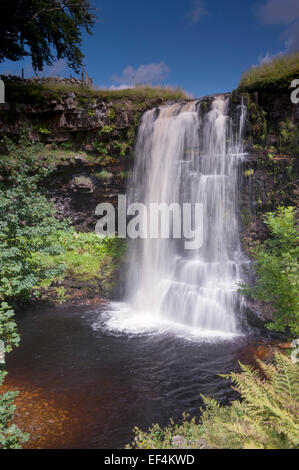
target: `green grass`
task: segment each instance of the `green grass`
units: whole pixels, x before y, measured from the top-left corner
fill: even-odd
[[[271,62],[252,67],[243,73],[239,86],[239,89],[249,91],[253,91],[257,89],[272,86],[280,87],[286,85],[290,86],[291,80],[299,77],[299,52],[294,52],[294,53],[281,56],[273,59]]]
[[[55,148],[51,145],[45,145],[40,142],[31,145],[34,150],[34,157],[31,161],[33,171],[37,171],[40,169],[46,169],[50,172],[55,171],[58,165],[69,164],[75,164],[75,157],[80,157],[82,161],[86,162],[90,164],[98,163],[98,156],[81,150],[76,151],[72,150],[66,150],[62,148]],[[11,167],[14,163],[19,166],[20,162],[16,162],[16,158],[13,162],[10,155],[6,154],[0,154],[0,160],[2,163],[7,162],[7,167]],[[16,171],[19,171],[19,167],[17,167]]]
[[[105,101],[124,100],[129,100],[136,101],[150,99],[175,100],[184,100],[192,98],[182,88],[166,86],[137,86],[131,89],[117,90],[97,89],[79,85],[80,86],[58,81],[54,79],[48,79],[41,82],[43,83],[25,82],[13,82],[7,81],[6,86],[6,99],[8,103],[20,103],[43,106],[51,100],[56,100],[59,102],[70,92],[74,92],[82,106],[93,100],[100,99]]]
[[[104,169],[100,172],[98,172],[93,176],[97,177],[95,178],[101,181],[105,181],[109,182],[113,176],[113,174]]]
[[[81,150],[77,151],[71,150],[66,150],[62,148],[53,148],[41,145],[40,146],[41,148],[36,153],[37,158],[41,163],[42,166],[52,166],[56,167],[59,163],[67,162],[74,163],[76,157],[81,157],[82,161],[91,162],[95,160],[94,156]]]
[[[61,247],[58,254],[48,254],[37,252],[32,254],[33,258],[39,262],[40,269],[45,270],[49,273],[39,286],[35,286],[37,291],[41,288],[48,289],[54,284],[58,283],[62,285],[65,278],[69,278],[83,282],[89,282],[92,284],[100,284],[102,289],[108,294],[111,293],[114,286],[115,274],[124,251],[125,245],[124,241],[117,238],[109,237],[103,238],[94,233],[78,233],[72,230],[67,231],[61,231],[56,233],[54,243]],[[51,274],[57,266],[61,266],[61,273],[59,276]],[[59,290],[58,294],[62,294]]]

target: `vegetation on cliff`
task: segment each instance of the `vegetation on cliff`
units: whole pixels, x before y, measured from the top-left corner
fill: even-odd
[[[291,100],[291,82],[299,77],[299,52],[285,55],[280,55],[269,62],[251,68],[243,74],[239,87],[233,94],[233,99],[241,94],[246,102],[248,113],[246,131],[246,141],[248,152],[252,157],[245,162],[241,212],[243,224],[244,247],[253,260],[257,277],[255,286],[241,290],[253,299],[264,302],[273,309],[273,322],[268,324],[269,328],[291,334],[298,334],[299,307],[297,294],[298,288],[298,238],[296,226],[297,213],[295,209],[298,202],[298,172],[299,140],[298,117],[296,106]]]
[[[163,429],[158,425],[154,425],[147,433],[135,427],[135,440],[130,448],[145,449],[203,448],[218,449],[294,449],[299,447],[299,393],[298,389],[299,375],[299,366],[286,356],[276,352],[274,364],[267,364],[258,360],[260,370],[256,370],[251,367],[240,364],[241,373],[232,373],[224,377],[230,379],[235,390],[239,392],[241,400],[234,400],[230,406],[223,406],[214,399],[202,397],[205,405],[199,420],[189,418],[185,415],[181,424],[175,424],[171,422],[169,426]]]
[[[68,300],[75,300],[86,297],[94,297],[95,295],[107,297],[112,296],[120,259],[124,251],[125,243],[116,237],[100,237],[94,233],[77,233],[74,229],[70,228],[69,230],[61,230],[56,232],[54,237],[51,235],[53,245],[59,246],[59,250],[55,253],[46,253],[40,250],[32,253],[32,258],[38,263],[41,270],[47,270],[47,277],[41,280],[34,288],[35,294],[49,300],[52,300],[57,303],[63,303]],[[57,267],[60,267],[60,272],[57,274]]]
[[[73,92],[77,100],[83,104],[85,99],[91,103],[96,99],[107,101],[120,101],[124,100],[142,103],[144,100],[159,99],[164,101],[168,100],[172,101],[190,99],[190,96],[181,88],[176,88],[168,86],[137,86],[133,88],[112,90],[108,89],[93,88],[82,83],[72,83],[72,80],[60,80],[53,78],[34,80],[7,80],[3,75],[6,87],[6,97],[7,103],[15,104],[20,103],[30,104],[32,106],[45,106],[52,100],[56,100],[60,103],[64,97]]]
[[[299,300],[298,296],[299,286],[299,240],[294,207],[279,207],[275,213],[270,212],[266,214],[265,221],[270,231],[271,237],[255,248],[251,254],[255,260],[254,267],[257,274],[257,279],[254,287],[243,287],[242,292],[250,296],[251,298],[270,303],[273,307],[273,322],[267,325],[271,329],[284,332],[287,331],[295,335],[299,335]]]
[[[292,81],[299,78],[299,52],[295,52],[291,54],[280,55],[269,62],[252,67],[243,74],[238,88],[233,94],[239,95],[241,93],[245,97],[248,110],[247,137],[253,139],[253,144],[262,146],[267,157],[267,150],[271,147],[274,154],[299,156],[299,140],[298,117],[296,106],[291,100],[291,94],[293,90],[291,87]]]
[[[25,132],[17,145],[6,138],[5,143],[9,153],[0,158],[0,167],[2,178],[0,185],[0,204],[2,216],[0,224],[0,266],[1,278],[0,291],[1,299],[13,303],[17,301],[28,299],[32,294],[38,295],[40,285],[44,290],[54,284],[58,292],[65,278],[73,275],[76,281],[79,275],[84,281],[102,284],[101,294],[111,292],[116,266],[116,260],[121,256],[123,244],[119,239],[101,239],[94,233],[84,234],[76,233],[69,220],[57,220],[55,206],[38,190],[38,185],[41,179],[50,174],[57,163],[51,159],[40,159],[41,144],[36,144],[29,142]]]
[[[299,78],[299,52],[295,52],[293,53],[279,56],[266,63],[251,67],[250,69],[243,73],[239,86],[240,91],[244,91],[254,92],[263,88],[290,87],[291,81],[295,78]]]

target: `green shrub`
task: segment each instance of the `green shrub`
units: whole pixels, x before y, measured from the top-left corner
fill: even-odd
[[[174,448],[173,439],[176,436],[181,436],[186,442],[186,448],[195,448],[197,443],[202,437],[202,429],[199,421],[195,417],[191,418],[187,413],[184,413],[181,422],[176,424],[171,418],[170,424],[164,428],[161,428],[159,424],[154,424],[146,433],[137,427],[134,428],[135,437],[134,441],[131,445],[127,445],[126,448],[149,449],[169,449]]]
[[[18,394],[18,392],[12,392],[10,391],[0,395],[0,449],[20,449],[23,443],[29,439],[29,435],[23,432],[12,422],[14,415],[15,409],[14,400]],[[5,377],[6,373],[0,370],[0,386],[2,385]]]
[[[275,213],[270,212],[266,214],[265,219],[271,234],[271,238],[267,240],[253,251],[254,265],[257,276],[257,280],[254,287],[242,286],[241,291],[243,294],[248,295],[252,298],[271,303],[274,310],[273,317],[273,321],[268,327],[279,331],[283,331],[287,328],[295,335],[299,335],[299,301],[298,297],[299,283],[299,255],[298,232],[296,225],[295,209],[292,207],[279,207]]]
[[[2,183],[0,187],[0,210],[2,215],[0,223],[0,300],[24,299],[29,297],[34,286],[39,280],[48,275],[40,267],[31,256],[33,252],[37,250],[41,252],[54,253],[60,250],[59,244],[55,240],[50,238],[50,234],[55,235],[58,229],[66,228],[69,224],[58,221],[55,217],[55,211],[53,205],[42,195],[38,193],[35,178],[19,175],[13,184],[6,186]]]
[[[104,169],[102,171],[95,174],[96,179],[100,180],[101,181],[110,181],[113,176],[113,174]]]
[[[115,128],[115,126],[108,125],[104,125],[106,126],[103,126],[100,132],[99,131],[100,136],[107,136],[111,134]]]
[[[285,153],[299,155],[299,130],[298,128],[290,119],[280,122],[280,151]]]
[[[66,229],[68,225],[55,219],[55,212],[53,207],[37,189],[38,180],[48,172],[48,168],[41,165],[26,138],[22,134],[21,141],[23,148],[6,139],[6,143],[9,153],[0,159],[0,167],[1,173],[6,179],[0,183],[0,210],[1,214],[0,229],[0,339],[4,342],[6,353],[19,344],[19,337],[14,319],[14,310],[8,305],[29,298],[35,285],[48,275],[47,269],[42,269],[32,256],[32,251],[37,250],[41,252],[54,253],[60,249],[56,242],[47,243],[48,239],[56,233],[58,227]],[[13,403],[16,393],[11,391],[0,396],[0,448],[19,448],[28,438],[12,421],[15,408]],[[0,370],[0,386],[2,383],[5,375],[4,371]],[[52,268],[56,274],[60,271],[58,266]]]

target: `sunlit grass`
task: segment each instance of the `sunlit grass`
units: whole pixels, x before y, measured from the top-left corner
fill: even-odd
[[[38,287],[48,288],[56,281],[63,281],[67,276],[74,280],[89,281],[92,283],[100,282],[103,288],[109,291],[113,286],[116,269],[125,249],[125,245],[124,241],[117,238],[102,238],[94,233],[78,233],[71,230],[57,232],[54,241],[60,248],[59,252],[54,254],[36,252],[32,254],[32,258],[39,263],[41,269],[46,269],[49,274]],[[51,270],[58,266],[64,267],[60,276],[51,276]]]
[[[120,100],[124,99],[135,100],[158,99],[174,101],[179,100],[187,100],[193,97],[180,87],[139,85],[133,88],[123,89],[105,89],[89,87],[84,85],[78,85],[52,79],[45,79],[39,83],[31,82],[12,82],[8,81],[6,84],[6,94],[8,103],[29,103],[33,105],[40,104],[41,106],[50,100],[55,100],[59,101],[69,93],[73,91],[81,104],[97,98],[104,100]]]
[[[252,67],[243,73],[239,86],[239,88],[248,90],[248,91],[271,85],[282,85],[286,83],[290,84],[291,80],[299,77],[299,52],[295,52],[293,53],[284,55],[274,58],[271,62]]]

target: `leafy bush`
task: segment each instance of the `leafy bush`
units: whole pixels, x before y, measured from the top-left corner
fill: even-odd
[[[181,440],[185,440],[185,448],[196,448],[197,443],[202,437],[202,429],[200,423],[195,417],[191,418],[187,413],[184,413],[181,423],[176,423],[171,419],[169,425],[162,429],[159,424],[153,424],[147,433],[136,427],[134,429],[135,437],[134,441],[131,445],[127,445],[126,448],[131,449],[133,448],[138,449],[170,449],[175,447],[173,441],[176,436],[180,436]]]
[[[35,178],[19,176],[11,186],[0,185],[0,210],[2,214],[0,224],[0,300],[21,299],[28,298],[34,286],[42,277],[47,276],[46,272],[42,271],[39,266],[31,255],[33,251],[52,253],[59,252],[59,244],[48,237],[59,229],[66,228],[68,224],[58,221],[55,217],[55,212],[54,208],[43,195],[38,193]]]
[[[7,137],[3,138],[2,141],[7,150],[6,154],[2,154],[0,157],[1,180],[6,182],[13,181],[21,174],[24,176],[38,175],[37,180],[40,178],[45,176],[55,168],[56,163],[48,152],[45,152],[45,148],[43,144],[39,142],[30,142],[28,135],[28,130],[24,126],[17,144]]]
[[[248,295],[252,298],[271,303],[274,309],[273,317],[273,321],[268,327],[282,332],[287,328],[295,335],[299,335],[299,301],[298,297],[299,281],[299,255],[298,232],[296,225],[295,209],[292,207],[279,207],[275,213],[270,212],[265,215],[266,221],[271,233],[271,238],[267,240],[253,251],[253,256],[255,260],[254,265],[257,275],[257,280],[254,287],[242,286],[241,291],[243,294]]]
[[[29,297],[35,284],[47,275],[46,270],[41,269],[32,256],[34,250],[51,253],[57,252],[59,248],[56,242],[47,243],[50,237],[54,235],[58,228],[67,228],[67,224],[62,223],[55,219],[55,212],[53,207],[37,189],[37,181],[47,173],[48,169],[42,166],[32,150],[34,146],[27,141],[23,134],[19,146],[8,140],[4,141],[10,153],[0,159],[0,172],[6,179],[0,183],[0,209],[1,215],[0,228],[0,339],[4,342],[6,352],[11,351],[12,347],[18,345],[19,337],[14,319],[14,310],[8,305]],[[18,448],[28,439],[28,435],[22,433],[12,421],[15,408],[13,402],[17,392],[8,392],[0,396],[0,448]],[[0,385],[2,385],[6,373],[0,369]]]
[[[288,119],[280,122],[280,151],[285,153],[299,155],[299,131],[298,126]]]
[[[10,391],[0,395],[0,449],[12,449],[21,448],[22,444],[28,440],[29,435],[22,432],[13,422],[13,418],[15,409],[14,400],[18,394],[18,392],[10,392]],[[20,338],[17,332],[16,324],[13,318],[14,312],[5,302],[1,302],[0,311],[0,339],[5,343],[5,352],[10,352],[13,346],[18,346]],[[0,388],[3,383],[6,373],[0,364]]]
[[[18,392],[12,392],[10,391],[0,395],[0,449],[18,449],[22,447],[22,443],[26,442],[29,438],[28,434],[24,433],[12,422],[14,414],[15,409],[14,400],[18,394]],[[1,386],[5,377],[6,373],[0,371],[0,386]]]
[[[20,338],[17,329],[16,324],[13,318],[14,316],[14,310],[10,308],[6,302],[1,302],[0,309],[0,338],[4,344],[4,352],[10,352],[14,346],[19,346]]]
[[[293,449],[299,447],[299,366],[291,361],[289,357],[276,352],[274,364],[266,364],[258,359],[260,370],[255,370],[251,367],[240,364],[242,373],[232,373],[223,377],[230,378],[235,390],[239,392],[241,401],[236,400],[232,402],[231,406],[221,406],[216,400],[203,397],[205,408],[198,423],[194,417],[191,421],[185,415],[181,425],[176,425],[172,422],[167,428],[162,429],[156,424],[147,433],[135,428],[135,440],[131,447],[140,449],[145,448],[155,449],[166,448],[174,448],[173,437],[179,435],[185,440],[188,448],[197,448],[201,442],[205,442],[205,447],[215,449]]]
[[[96,179],[103,181],[107,181],[108,182],[112,179],[113,175],[113,174],[104,169],[102,171],[95,174]]]

